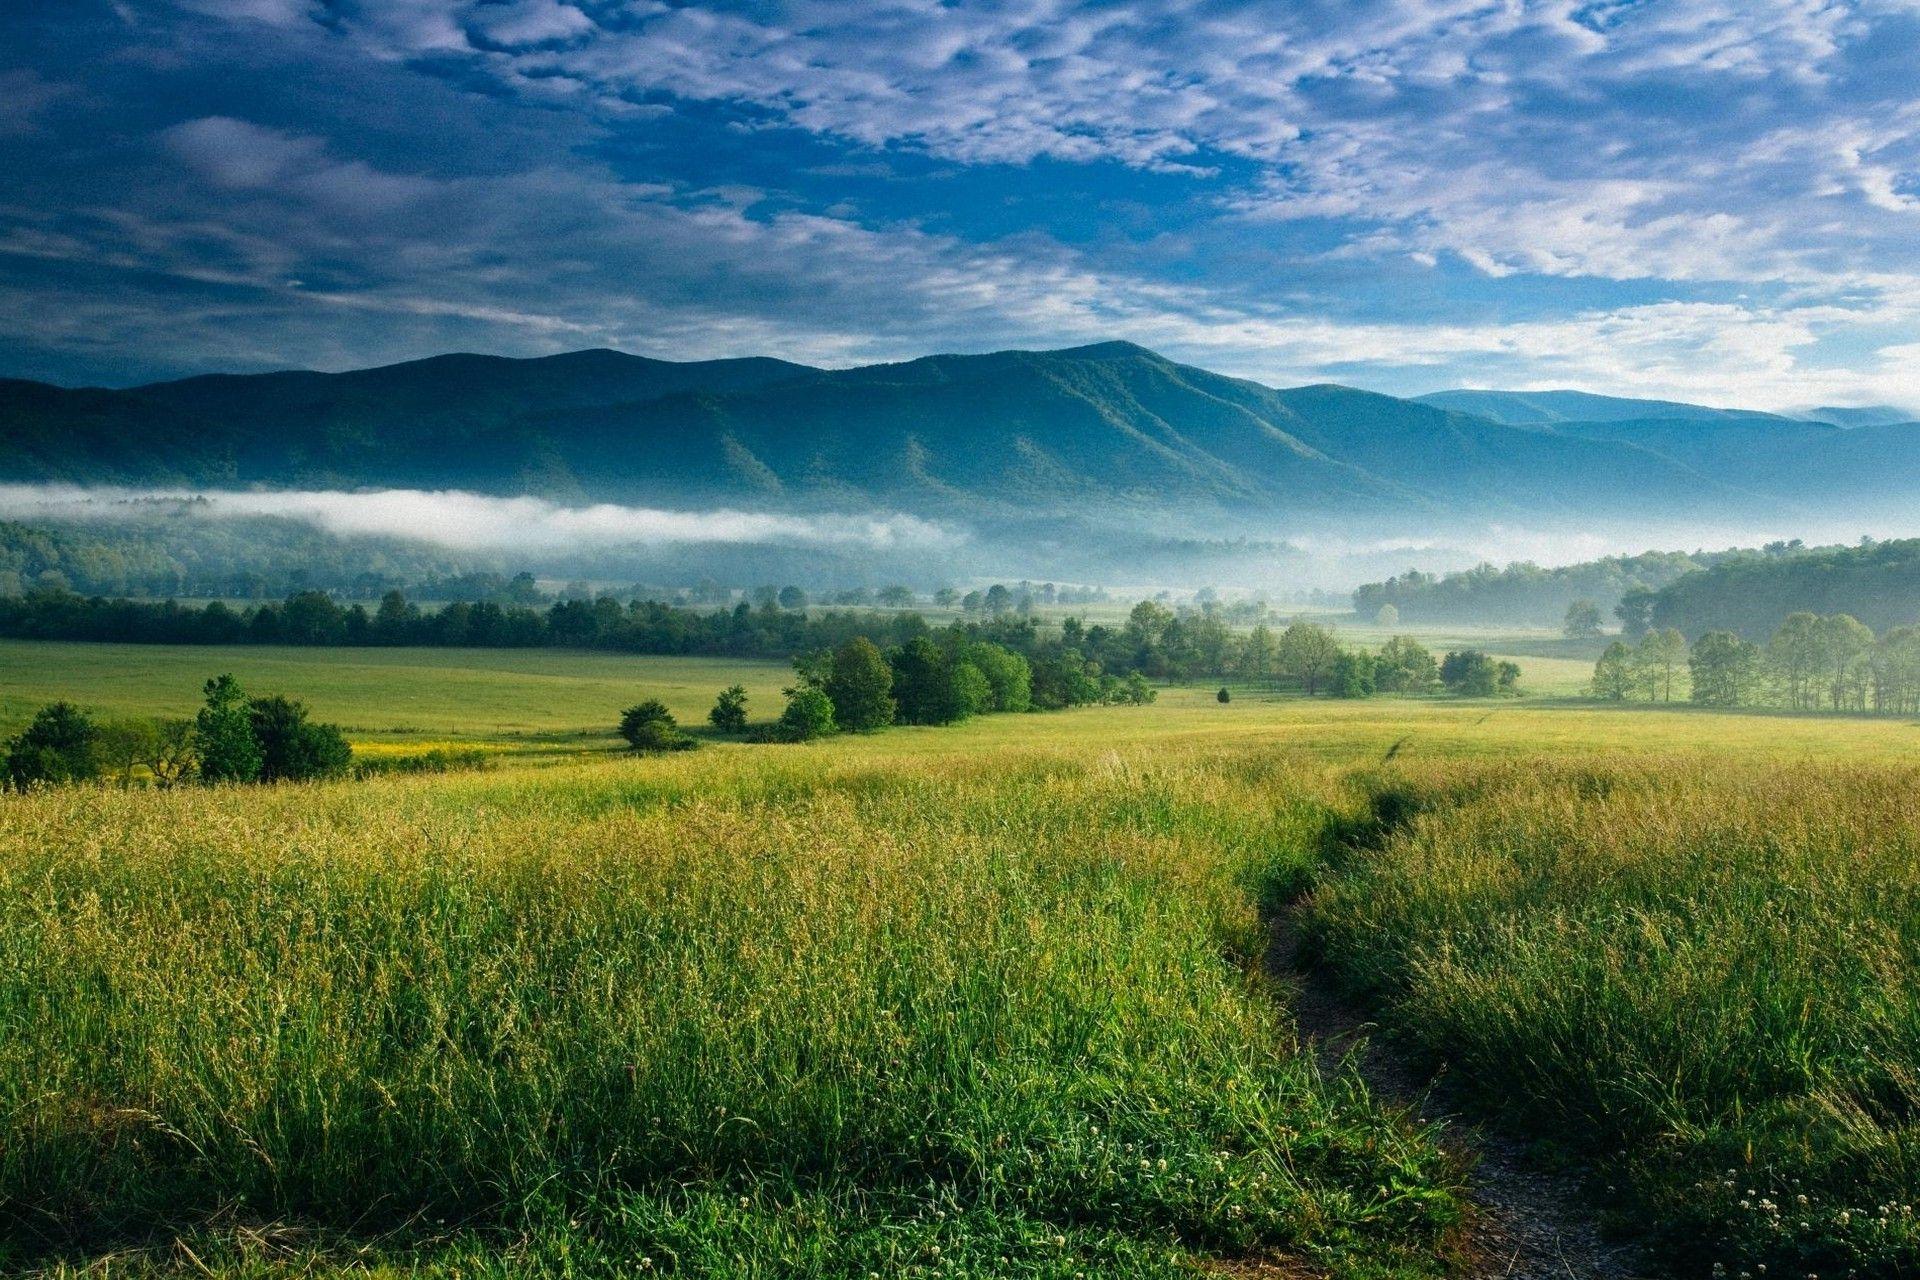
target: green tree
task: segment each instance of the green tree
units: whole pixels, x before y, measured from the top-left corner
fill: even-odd
[[[5,759],[6,781],[19,789],[37,783],[54,784],[89,780],[100,776],[99,730],[85,712],[71,702],[59,701],[39,709],[26,729],[8,743]]]
[[[1341,651],[1333,634],[1329,629],[1310,622],[1295,622],[1284,631],[1278,643],[1277,666],[1284,675],[1298,682],[1309,696],[1315,695],[1325,681]]]
[[[792,742],[810,741],[833,734],[837,729],[832,701],[823,690],[810,685],[802,684],[785,690],[788,701],[776,726],[776,732],[781,740]]]
[[[1577,600],[1568,605],[1563,621],[1563,633],[1566,638],[1578,640],[1596,639],[1602,634],[1602,619],[1598,606],[1590,600]]]
[[[1496,662],[1485,652],[1475,649],[1448,651],[1440,665],[1440,680],[1450,690],[1462,697],[1491,697],[1500,692],[1502,674]]]
[[[966,645],[960,655],[963,661],[977,668],[986,679],[992,692],[985,709],[1000,712],[1023,712],[1031,709],[1033,702],[1033,675],[1031,666],[1025,657],[1000,645],[982,641]]]
[[[892,724],[897,708],[892,693],[894,677],[886,658],[870,640],[863,636],[855,636],[834,651],[820,686],[833,704],[835,724],[843,731],[867,732]]]
[[[1673,627],[1649,632],[1642,638],[1635,656],[1650,700],[1672,702],[1677,675],[1687,667],[1688,647],[1684,635]]]
[[[720,693],[708,715],[709,722],[720,732],[731,734],[745,733],[747,726],[747,693],[743,686],[735,684]]]
[[[137,768],[145,764],[158,751],[159,735],[157,723],[150,719],[136,717],[111,720],[98,727],[97,751],[103,765],[111,768],[119,774],[122,787],[131,787]]]
[[[260,780],[267,782],[314,780],[343,774],[351,762],[352,748],[336,725],[312,721],[304,703],[277,694],[250,700],[247,713],[260,753]]]
[[[808,603],[807,593],[797,586],[789,585],[781,588],[777,596],[777,602],[780,608],[791,611],[805,610]]]
[[[1613,701],[1625,701],[1632,697],[1639,684],[1632,649],[1621,640],[1617,639],[1608,644],[1596,663],[1590,686],[1593,697]]]
[[[1813,682],[1823,665],[1824,650],[1819,617],[1813,613],[1801,611],[1788,615],[1769,640],[1766,652],[1768,662],[1778,677],[1786,693],[1789,706],[1794,709],[1808,708]]]
[[[1615,614],[1622,624],[1622,633],[1626,638],[1637,641],[1651,629],[1654,607],[1658,598],[1654,591],[1641,587],[1636,587],[1625,591],[1615,609]]]
[[[634,751],[653,752],[687,750],[697,746],[698,742],[679,730],[676,719],[662,702],[656,699],[649,699],[628,708],[623,712],[618,728],[619,733]]]
[[[1242,650],[1240,668],[1243,675],[1255,680],[1264,680],[1272,673],[1276,659],[1277,647],[1272,631],[1264,621],[1254,626]]]
[[[1700,706],[1733,707],[1741,705],[1750,699],[1760,666],[1761,656],[1758,647],[1729,631],[1718,630],[1705,633],[1693,647],[1689,660],[1691,700]]]
[[[1376,612],[1374,621],[1376,625],[1383,628],[1390,628],[1398,626],[1400,622],[1400,611],[1393,603],[1383,603]]]
[[[1375,657],[1375,684],[1378,691],[1392,693],[1425,693],[1438,682],[1438,666],[1430,651],[1409,636],[1391,637]]]
[[[1329,676],[1329,693],[1336,698],[1364,698],[1372,696],[1376,687],[1376,659],[1372,654],[1362,650],[1344,650],[1335,658]]]
[[[204,704],[195,718],[194,749],[201,779],[208,782],[251,782],[259,779],[263,763],[261,745],[255,735],[247,699],[243,690],[231,674],[222,674],[207,681],[204,687]]]
[[[1231,703],[1231,695],[1230,691],[1227,687],[1223,686],[1218,691],[1216,695],[1216,701],[1221,704],[1225,705]]]
[[[1835,710],[1848,708],[1864,709],[1868,672],[1868,661],[1874,642],[1873,631],[1850,615],[1839,614],[1820,619],[1818,637],[1831,705]]]

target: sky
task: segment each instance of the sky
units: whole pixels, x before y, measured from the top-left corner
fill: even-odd
[[[763,354],[835,366],[966,351],[1132,339],[1178,359],[1277,385],[1335,381],[1404,395],[1454,386],[1562,387],[1768,409],[1920,400],[1920,0],[1505,0],[1123,0],[740,0],[736,3],[586,0],[12,0],[0,60],[0,375],[115,386],[206,371],[357,367],[464,349],[527,356],[600,345],[674,359]]]

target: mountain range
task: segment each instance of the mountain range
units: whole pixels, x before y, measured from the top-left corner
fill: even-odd
[[[1441,520],[1715,517],[1782,520],[1840,504],[1897,501],[1920,485],[1920,427],[1888,409],[1832,411],[1846,423],[1571,392],[1450,391],[1408,400],[1331,384],[1279,389],[1178,363],[1127,342],[1064,349],[934,357],[834,371],[767,358],[676,363],[598,349],[527,360],[460,353],[345,373],[292,372],[205,376],[116,390],[0,380],[0,482],[272,488],[439,488],[681,507],[724,505],[801,511],[891,509],[980,519],[1078,512],[1210,536],[1331,524],[1413,528]]]

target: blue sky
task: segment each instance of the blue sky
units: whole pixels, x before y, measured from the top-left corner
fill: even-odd
[[[1137,3],[573,0],[14,0],[0,72],[0,374],[113,384],[208,370],[357,366],[461,349],[524,355],[603,345],[672,359],[761,353],[837,365],[925,354],[1130,338],[1174,357],[1277,384],[1332,380],[1404,394],[1450,386],[1562,387],[1773,407],[1920,399],[1920,0],[1738,0],[1466,3],[1455,0],[1141,0]]]

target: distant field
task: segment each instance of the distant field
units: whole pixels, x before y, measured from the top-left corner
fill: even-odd
[[[199,703],[201,685],[211,675],[230,671],[252,692],[282,692],[306,700],[319,718],[339,722],[355,741],[464,740],[528,749],[615,744],[612,730],[621,709],[649,696],[661,699],[688,726],[701,726],[717,692],[735,682],[746,686],[755,716],[776,715],[792,670],[784,663],[749,660],[653,657],[553,650],[149,646],[0,640],[0,734],[17,731],[38,706],[62,696],[109,715],[190,715]]]

